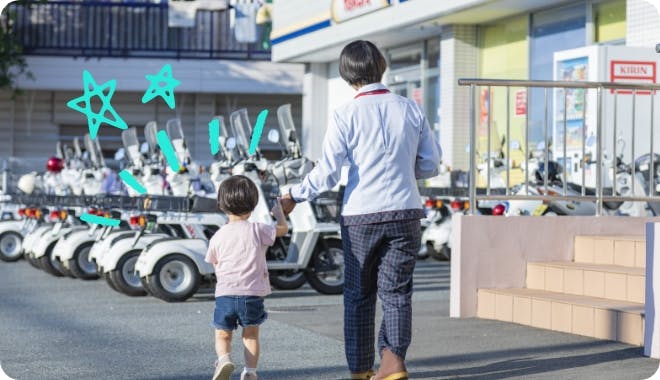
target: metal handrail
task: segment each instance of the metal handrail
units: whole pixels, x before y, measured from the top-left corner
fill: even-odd
[[[478,86],[507,87],[551,88],[571,88],[594,89],[602,88],[618,90],[639,90],[643,91],[660,90],[660,84],[631,83],[611,82],[577,81],[561,81],[539,80],[520,80],[498,79],[463,78],[458,80],[459,86],[469,86],[473,85]]]
[[[660,202],[660,197],[655,188],[654,179],[654,102],[655,92],[660,90],[660,84],[599,82],[587,81],[512,80],[504,79],[463,78],[458,80],[459,86],[468,86],[470,91],[469,180],[469,188],[470,214],[476,214],[478,201],[485,200],[502,201],[506,200],[575,201],[596,202],[595,215],[603,215],[603,202],[618,201],[641,202]],[[491,149],[492,113],[492,88],[506,88],[506,158],[510,161],[510,111],[510,88],[545,89],[545,116],[543,120],[545,145],[543,155],[545,170],[542,187],[545,191],[539,195],[529,195],[529,169],[528,162],[530,158],[529,137],[530,91],[526,92],[525,117],[525,177],[524,188],[527,194],[514,194],[510,192],[510,166],[506,164],[506,187],[503,194],[491,195],[491,173],[490,162],[486,162],[486,189],[477,189],[477,130],[476,115],[477,87],[488,89],[488,107],[481,112],[487,112],[487,133],[489,160]],[[550,89],[556,90],[575,89],[585,89],[582,116],[581,156],[580,166],[582,170],[581,195],[568,194],[567,185],[568,179],[564,177],[562,194],[548,195],[549,182],[548,178],[549,146],[548,93]],[[617,155],[617,100],[620,94],[632,94],[632,123],[630,124],[632,137],[632,159],[635,161],[636,109],[638,94],[651,95],[650,124],[650,178],[646,196],[634,195],[635,162],[631,166],[633,180],[631,196],[617,195],[617,173],[616,169]],[[604,153],[605,139],[604,124],[605,112],[604,98],[606,90],[610,91],[614,99],[613,142],[612,167],[606,168],[614,173],[611,194],[606,194],[603,183],[604,173]],[[596,94],[596,104],[588,107],[594,106],[596,111],[596,125],[595,160],[586,162],[586,141],[588,90],[594,90]],[[552,123],[552,128],[563,128],[563,156],[565,165],[569,157],[567,153],[567,92],[563,90],[563,118]],[[585,168],[587,164],[596,164],[595,195],[586,195]]]

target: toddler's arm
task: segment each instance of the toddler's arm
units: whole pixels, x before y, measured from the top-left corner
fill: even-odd
[[[287,234],[289,228],[287,223],[286,218],[283,212],[279,197],[271,211],[277,221],[276,228],[276,236],[279,237],[283,236]]]

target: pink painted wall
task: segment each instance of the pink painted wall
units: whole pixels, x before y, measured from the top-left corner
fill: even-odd
[[[522,216],[518,217],[478,216],[454,215],[452,222],[452,250],[451,273],[450,317],[476,317],[477,295],[477,288],[516,288],[525,287],[527,261],[572,261],[574,237],[578,235],[645,235],[645,222],[651,221],[660,222],[660,218],[637,218],[608,216],[596,217],[575,216],[545,217]]]

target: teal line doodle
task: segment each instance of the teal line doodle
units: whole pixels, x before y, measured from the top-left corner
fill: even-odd
[[[171,64],[166,64],[161,69],[157,75],[145,75],[146,79],[151,82],[150,86],[146,91],[141,100],[143,104],[148,102],[158,96],[162,97],[171,110],[175,108],[174,88],[182,84],[172,76]],[[160,85],[164,82],[164,86]]]
[[[214,155],[219,152],[219,136],[220,124],[218,119],[213,119],[209,124],[209,130],[210,146],[211,154]]]
[[[119,129],[127,129],[128,125],[117,113],[111,105],[111,99],[115,91],[116,85],[116,80],[111,80],[101,85],[97,85],[92,75],[86,69],[83,73],[83,79],[84,95],[66,102],[68,107],[87,116],[89,130],[91,139],[95,139],[99,128],[103,122]],[[95,95],[101,100],[102,104],[100,111],[95,113],[91,105],[91,100]],[[114,120],[108,119],[105,115],[108,111]]]
[[[85,213],[80,216],[80,220],[84,221],[84,222],[97,224],[107,226],[116,227],[120,225],[120,220],[116,219],[103,217],[89,214]]]
[[[157,133],[157,140],[162,152],[164,155],[170,167],[174,172],[178,172],[180,170],[180,166],[175,152],[171,142],[168,136],[166,131],[162,130]]]
[[[255,155],[260,140],[268,113],[268,109],[263,109],[259,114],[256,121],[248,153],[251,155]]]
[[[146,190],[132,174],[128,171],[124,169],[119,173],[119,177],[129,186],[132,188],[140,194],[145,194]]]

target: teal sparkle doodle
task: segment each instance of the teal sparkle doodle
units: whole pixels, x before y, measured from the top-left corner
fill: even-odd
[[[180,169],[180,165],[178,161],[176,153],[168,136],[166,131],[162,130],[157,133],[157,140],[162,152],[166,159],[170,167],[174,172],[178,172]]]
[[[210,149],[212,155],[218,154],[219,150],[219,140],[220,124],[218,119],[215,119],[208,123],[209,127]]]
[[[89,223],[97,224],[105,226],[117,227],[120,223],[120,220],[116,219],[103,217],[89,214],[85,213],[80,216],[80,220]]]
[[[174,88],[182,84],[172,76],[171,64],[166,64],[161,69],[157,75],[145,75],[146,79],[151,83],[149,88],[146,91],[141,100],[144,105],[146,103],[158,96],[162,97],[171,110],[175,108]],[[161,84],[165,84],[162,87]]]
[[[248,153],[251,155],[255,155],[260,140],[262,135],[265,122],[268,114],[268,110],[266,109],[260,112],[257,118],[254,129]]]
[[[124,181],[124,183],[132,188],[137,192],[140,194],[145,194],[146,190],[139,182],[130,172],[125,169],[119,173],[119,177]]]
[[[127,129],[128,125],[117,113],[113,108],[111,104],[111,99],[115,91],[116,85],[116,80],[111,80],[101,85],[97,85],[93,77],[86,69],[83,73],[83,80],[84,92],[83,96],[73,99],[66,103],[68,107],[87,116],[89,130],[91,139],[95,139],[101,124],[105,123],[120,129]],[[92,110],[91,100],[95,95],[101,100],[102,104],[100,111],[96,113]],[[110,119],[105,116],[107,111],[114,120]]]

